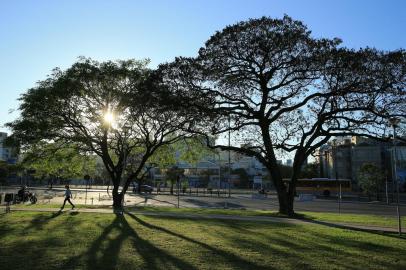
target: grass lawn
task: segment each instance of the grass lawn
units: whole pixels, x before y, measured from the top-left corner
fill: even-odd
[[[14,212],[10,214],[0,214],[0,269],[406,269],[406,240],[392,236],[338,229],[315,224],[291,225],[275,223],[156,217],[128,214],[122,215],[67,212],[60,213]]]
[[[389,227],[397,228],[398,224],[397,218],[394,216],[379,216],[375,215],[353,214],[324,213],[316,212],[305,212],[303,211],[298,213],[299,218],[309,219],[318,221],[331,222],[336,222],[346,224],[353,224]],[[125,208],[131,211],[133,211],[165,212],[208,215],[212,214],[223,215],[250,216],[261,216],[280,217],[284,217],[274,211],[258,210],[223,209],[192,208],[158,207],[160,206],[130,206]],[[18,204],[12,207],[21,208],[56,208],[54,209],[61,208],[59,204]],[[112,208],[106,206],[98,205],[77,205],[78,208]],[[406,218],[405,215],[402,219],[402,224],[406,224]],[[66,209],[70,209],[70,205],[66,205]]]
[[[306,212],[302,211],[297,213],[299,218],[309,219],[313,220],[329,222],[334,222],[365,225],[389,227],[397,227],[398,221],[395,216],[380,216],[374,215],[352,214],[325,213],[315,212]],[[163,211],[168,212],[174,212],[196,214],[202,214],[207,215],[212,214],[229,215],[252,216],[286,217],[275,211],[257,210],[210,209],[198,208],[183,208],[165,207],[145,206],[147,207],[138,206],[136,207],[128,207],[128,209],[136,211],[150,211],[159,212]],[[402,217],[402,224],[406,224],[406,217]]]

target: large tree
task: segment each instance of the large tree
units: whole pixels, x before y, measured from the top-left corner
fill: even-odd
[[[208,126],[193,125],[194,132],[217,135],[221,137],[231,132],[234,141],[230,147],[221,140],[212,147],[224,150],[231,150],[255,157],[267,167],[278,195],[279,211],[285,214],[294,215],[293,206],[296,183],[302,165],[306,158],[333,136],[360,134],[371,136],[381,135],[386,117],[395,113],[405,116],[405,52],[400,50],[395,52],[380,52],[373,49],[365,49],[356,51],[338,47],[340,40],[318,39],[311,37],[310,31],[300,22],[286,16],[282,19],[273,19],[265,17],[242,22],[229,26],[213,35],[200,50],[197,58],[177,58],[174,62],[159,66],[159,73],[163,84],[168,87],[162,104],[176,104],[182,110],[205,112],[208,117],[216,119]],[[280,167],[277,162],[277,154],[281,152],[289,152],[294,157],[293,170],[288,187],[283,183]]]
[[[21,103],[20,107],[21,117],[8,125],[13,131],[14,137],[19,139],[23,144],[37,143],[42,140],[52,142],[71,144],[75,144],[81,151],[94,153],[101,158],[113,183],[113,207],[121,207],[123,197],[131,181],[137,181],[143,178],[148,160],[160,147],[174,142],[182,138],[187,134],[181,130],[188,129],[191,121],[183,115],[176,114],[168,108],[162,110],[152,99],[150,93],[155,86],[150,76],[151,72],[146,66],[148,62],[135,60],[98,62],[90,59],[83,58],[66,70],[55,69],[47,79],[39,82],[37,86],[28,90],[20,99]]]

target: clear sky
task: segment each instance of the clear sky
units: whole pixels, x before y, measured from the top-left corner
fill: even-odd
[[[68,68],[79,56],[91,57],[97,60],[134,58],[138,59],[151,58],[151,68],[162,62],[170,61],[176,56],[194,56],[207,39],[216,31],[241,20],[264,16],[281,17],[285,14],[303,21],[312,30],[315,37],[338,37],[343,39],[345,46],[356,48],[368,46],[386,50],[406,48],[406,0],[342,0],[338,1],[318,0],[244,0],[148,0],[118,0],[112,1],[70,0],[66,1],[16,0],[0,0],[0,131],[8,131],[1,125],[18,117],[18,112],[9,113],[10,110],[17,109],[19,95],[35,85],[36,81],[45,79],[54,67]]]

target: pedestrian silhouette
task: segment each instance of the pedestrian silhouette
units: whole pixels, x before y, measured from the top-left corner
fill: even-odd
[[[70,199],[72,198],[72,194],[71,190],[70,190],[68,185],[65,185],[66,190],[65,192],[65,196],[64,194],[65,198],[63,204],[61,208],[61,210],[63,210],[66,203],[67,200],[72,206],[72,211],[75,207],[75,206],[71,201]]]

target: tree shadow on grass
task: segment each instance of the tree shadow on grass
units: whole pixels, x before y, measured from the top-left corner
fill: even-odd
[[[261,232],[253,236],[245,234],[225,234],[224,239],[228,240],[228,245],[234,245],[249,252],[253,252],[261,250],[262,256],[278,262],[281,269],[308,269],[319,268],[348,269],[406,269],[403,261],[401,248],[395,248],[391,246],[390,242],[384,243],[380,243],[379,239],[370,238],[368,235],[359,235],[349,232],[349,235],[338,230],[332,231],[315,227],[307,227],[297,226],[297,229],[291,230],[280,230],[267,232],[260,228]]]
[[[301,219],[301,220],[309,223],[321,225],[329,227],[334,228],[349,230],[353,231],[364,232],[372,234],[384,236],[391,237],[399,239],[406,239],[406,234],[404,233],[403,232],[400,236],[394,232],[390,232],[382,230],[382,231],[378,230],[374,231],[367,228],[355,227],[349,225],[332,223],[330,222],[322,221],[311,219]]]
[[[211,252],[211,253],[221,257],[228,262],[228,264],[232,266],[233,269],[274,269],[269,266],[265,267],[257,264],[251,261],[245,260],[245,259],[230,252],[212,246],[189,237],[172,231],[167,229],[147,222],[139,218],[130,212],[125,213],[134,220],[140,224],[150,229],[168,234],[197,245]]]
[[[119,265],[119,260],[120,254],[124,241],[130,240],[134,248],[143,260],[142,265],[143,263],[142,269],[154,269],[165,268],[164,265],[170,265],[182,269],[189,269],[193,270],[198,268],[180,259],[157,247],[149,241],[140,237],[128,223],[124,215],[116,214],[114,221],[104,229],[102,233],[91,245],[87,252],[74,257],[65,262],[62,268],[65,269],[74,269],[84,267],[88,269],[117,269]],[[129,268],[135,268],[132,264]]]
[[[24,228],[23,233],[26,233],[27,231],[34,230],[41,230],[47,224],[52,220],[56,218],[62,214],[62,212],[58,211],[59,212],[54,212],[50,215],[47,213],[36,215],[30,222],[28,226]]]

